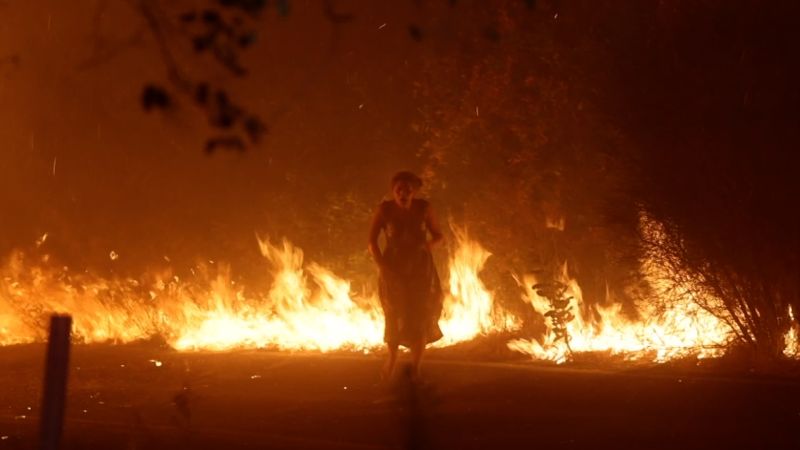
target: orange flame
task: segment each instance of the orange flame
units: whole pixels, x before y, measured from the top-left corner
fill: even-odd
[[[797,359],[800,359],[800,342],[798,339],[798,330],[800,326],[796,323],[793,311],[791,306],[789,306],[788,313],[792,323],[791,328],[785,333],[784,339],[785,347],[783,353],[786,357]]]
[[[492,255],[476,242],[470,240],[465,231],[454,229],[458,244],[456,251],[450,258],[449,271],[449,292],[445,299],[443,315],[439,325],[445,337],[435,344],[441,346],[471,339],[478,335],[482,335],[500,331],[517,329],[521,324],[514,316],[495,307],[493,296],[486,288],[478,275],[486,261]]]
[[[722,302],[706,293],[696,286],[689,286],[675,282],[668,268],[660,264],[661,259],[652,254],[647,256],[641,267],[646,280],[659,296],[654,300],[638,303],[638,320],[633,320],[622,314],[622,305],[613,301],[590,308],[585,305],[577,282],[569,277],[566,264],[562,269],[559,281],[568,285],[567,295],[572,297],[569,307],[575,318],[566,325],[570,340],[569,349],[565,340],[557,340],[551,320],[546,320],[546,332],[542,341],[522,339],[513,340],[507,344],[513,350],[528,354],[535,358],[561,363],[570,359],[570,352],[605,352],[614,355],[623,355],[625,359],[659,362],[692,355],[699,359],[722,356],[736,334],[724,320],[708,310],[723,311]],[[550,308],[549,300],[539,296],[532,286],[538,281],[532,276],[526,276],[522,284],[525,291],[524,299],[540,314],[545,315]],[[657,242],[667,238],[660,223],[642,215],[640,223],[643,231]],[[786,335],[786,355],[798,355],[797,327],[793,327]]]
[[[382,345],[383,320],[379,302],[375,296],[360,299],[351,293],[350,284],[318,264],[304,264],[302,251],[284,240],[280,247],[259,239],[260,250],[272,267],[274,280],[266,295],[250,293],[232,281],[227,267],[221,264],[214,277],[203,267],[192,281],[182,281],[178,277],[156,276],[155,281],[145,286],[137,280],[108,280],[88,275],[72,276],[67,269],[58,270],[26,265],[23,253],[15,253],[4,267],[0,295],[0,345],[41,341],[44,337],[45,316],[52,311],[74,315],[74,337],[81,342],[128,342],[160,335],[173,347],[179,350],[249,348],[329,351],[339,349],[370,351]],[[450,262],[450,294],[446,297],[441,324],[446,336],[437,345],[444,346],[503,329],[514,322],[512,316],[495,311],[492,295],[485,288],[478,275],[490,254],[461,232],[457,237],[457,248]],[[503,316],[499,323],[493,318]]]
[[[566,278],[566,265],[563,276],[569,288],[568,292],[571,297],[570,308],[576,317],[566,325],[570,340],[569,347],[573,352],[605,352],[614,355],[624,355],[626,359],[659,362],[692,354],[700,358],[720,356],[732,338],[732,332],[724,322],[701,308],[688,297],[661,312],[654,307],[645,307],[640,310],[641,320],[632,320],[622,315],[622,304],[612,302],[606,306],[598,306],[593,309],[587,308],[583,302],[580,288],[574,279]],[[571,357],[565,340],[556,340],[552,322],[548,319],[546,323],[547,329],[543,341],[517,339],[509,342],[509,347],[514,350],[530,354],[535,358],[561,363],[565,362]],[[525,298],[537,312],[543,315],[549,310],[549,302],[546,298],[540,297],[532,287],[536,282],[535,277],[529,276],[524,278]],[[593,311],[599,319],[593,320],[588,311]]]
[[[46,256],[38,263],[28,261],[22,252],[14,252],[0,269],[0,346],[44,341],[48,314],[55,312],[73,315],[73,336],[77,342],[128,342],[160,336],[176,350],[223,350],[237,348],[270,348],[295,351],[321,351],[344,350],[370,352],[382,346],[383,320],[379,302],[375,295],[358,296],[351,292],[350,283],[319,264],[305,264],[302,251],[285,240],[279,245],[258,239],[259,248],[270,265],[273,282],[266,293],[254,293],[233,281],[226,265],[199,266],[192,279],[182,280],[168,272],[147,274],[144,281],[128,279],[107,279],[89,274],[78,274],[48,265]],[[638,318],[623,314],[622,304],[612,302],[589,309],[583,302],[580,287],[563,266],[559,280],[567,285],[574,319],[567,324],[572,352],[600,352],[657,362],[688,355],[700,358],[720,356],[735,335],[724,321],[699,306],[697,288],[671,286],[672,299],[638,305]],[[461,231],[455,229],[456,247],[449,260],[448,285],[440,326],[446,336],[434,345],[443,347],[495,332],[519,330],[521,322],[497,306],[492,293],[478,276],[491,254]],[[547,330],[542,340],[516,339],[509,342],[508,347],[538,359],[562,363],[571,358],[566,343],[555,338],[552,323],[546,322]],[[549,301],[532,289],[536,278],[527,275],[522,282],[524,298],[542,316],[550,309]],[[647,280],[656,291],[669,275],[654,259],[642,265]],[[787,331],[785,356],[800,357],[797,324]],[[658,224],[649,223],[651,232],[658,233]],[[704,305],[713,304],[714,298],[703,298]]]

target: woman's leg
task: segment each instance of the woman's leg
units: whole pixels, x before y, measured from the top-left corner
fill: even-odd
[[[417,378],[420,373],[420,366],[421,362],[426,346],[425,339],[420,339],[411,346],[412,365],[411,365],[413,377]]]
[[[386,361],[383,367],[381,377],[384,381],[388,381],[391,377],[393,373],[396,362],[398,350],[398,343],[387,343],[388,352],[388,356]]]

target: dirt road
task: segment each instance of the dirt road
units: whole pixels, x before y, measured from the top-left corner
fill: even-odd
[[[433,357],[425,368],[425,384],[412,389],[400,380],[390,388],[376,384],[380,360],[377,356],[298,354],[252,351],[221,353],[179,353],[152,345],[74,346],[64,447],[71,449],[110,448],[141,449],[194,448],[198,449],[293,448],[346,449],[400,448],[469,449],[473,448],[654,449],[705,448],[800,449],[800,380],[747,376],[692,375],[672,368],[610,370],[574,369],[524,363],[487,363]],[[0,348],[0,449],[35,449],[44,346],[38,345]]]

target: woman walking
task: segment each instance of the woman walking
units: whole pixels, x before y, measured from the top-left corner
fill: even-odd
[[[425,199],[414,198],[422,184],[421,179],[411,172],[404,171],[396,173],[391,181],[393,199],[381,203],[375,214],[369,234],[369,250],[380,271],[379,292],[385,318],[384,339],[387,345],[389,354],[382,372],[384,380],[391,378],[396,362],[398,347],[402,345],[410,349],[412,356],[411,374],[415,377],[419,375],[419,367],[426,345],[442,337],[438,322],[442,307],[442,291],[431,253],[431,248],[442,240],[442,234],[429,203]],[[382,251],[378,243],[382,231],[386,237],[386,246]]]

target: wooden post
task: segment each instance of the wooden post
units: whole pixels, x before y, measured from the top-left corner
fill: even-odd
[[[47,350],[40,423],[40,449],[45,450],[55,450],[59,448],[62,432],[65,407],[67,380],[69,363],[71,315],[55,315],[51,316],[49,336]]]

